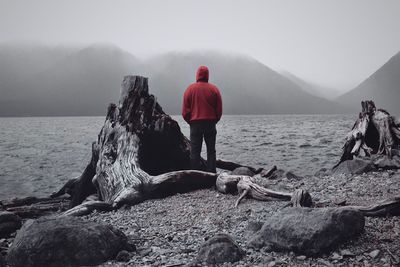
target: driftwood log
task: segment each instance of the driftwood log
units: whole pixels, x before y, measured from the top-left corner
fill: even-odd
[[[235,204],[236,208],[244,197],[250,197],[257,200],[264,201],[276,200],[277,199],[289,201],[293,206],[298,207],[310,207],[312,204],[312,199],[310,194],[304,190],[300,189],[295,191],[294,193],[282,192],[271,190],[266,188],[259,185],[254,181],[253,177],[241,175],[231,175],[227,173],[221,173],[218,177],[216,181],[216,187],[219,192],[224,193],[232,193],[239,192],[239,197]],[[266,178],[270,176],[276,168],[274,168],[264,177]]]
[[[0,202],[0,211],[4,210],[15,213],[20,217],[24,219],[31,218],[37,218],[45,215],[49,215],[58,212],[67,210],[70,202],[70,198],[65,197],[49,198],[45,198],[28,197],[24,198],[17,198],[5,201]]]
[[[356,121],[351,131],[347,135],[340,160],[334,167],[338,166],[342,162],[348,160],[352,160],[354,156],[358,156],[362,150],[366,156],[371,156],[371,154],[385,155],[390,158],[392,157],[393,151],[398,151],[400,144],[400,121],[393,117],[386,111],[382,109],[377,109],[373,101],[362,101],[361,104],[362,108],[362,112],[359,113],[359,117]]]

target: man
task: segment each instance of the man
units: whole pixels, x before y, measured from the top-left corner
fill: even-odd
[[[216,123],[220,120],[222,113],[222,100],[219,90],[215,85],[208,83],[209,75],[209,69],[205,66],[200,66],[197,71],[196,78],[196,83],[191,84],[186,90],[183,98],[182,115],[186,122],[190,124],[190,135],[191,151],[190,156],[192,169],[200,170],[201,168],[200,162],[201,156],[202,142],[204,137],[207,148],[207,171],[216,173],[216,152],[215,148],[216,136]]]

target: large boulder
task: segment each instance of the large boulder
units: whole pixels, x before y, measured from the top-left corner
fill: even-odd
[[[346,208],[287,208],[272,215],[264,224],[260,231],[255,234],[250,240],[249,245],[256,248],[264,247],[268,250],[273,251],[293,251],[301,254],[310,255],[316,255],[325,252],[339,244],[349,239],[349,238],[362,232],[364,228],[365,220],[363,214],[359,211],[354,209]]]
[[[56,267],[90,265],[97,265],[105,261],[115,258],[119,251],[129,248],[126,236],[119,230],[109,225],[87,221],[80,218],[72,217],[58,217],[56,218],[42,218],[35,220],[28,220],[18,232],[16,237],[9,251],[7,258],[8,264],[12,267],[40,267],[38,266]]]
[[[9,235],[17,230],[21,227],[22,223],[22,222],[21,218],[17,215],[11,212],[4,211],[0,211],[0,238],[4,238],[9,236]]]
[[[336,174],[360,174],[369,172],[377,170],[376,166],[375,168],[374,162],[370,159],[356,158],[352,160],[347,160],[342,162],[336,167],[333,169],[333,173]]]
[[[214,265],[217,264],[221,264],[227,262],[235,262],[240,260],[245,254],[243,250],[237,245],[229,235],[221,233],[217,234],[217,235],[203,243],[199,251],[196,262],[201,263],[205,263]]]

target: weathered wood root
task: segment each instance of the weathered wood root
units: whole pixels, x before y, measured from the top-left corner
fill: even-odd
[[[0,210],[5,210],[16,214],[22,218],[37,218],[45,215],[49,215],[59,211],[63,211],[67,210],[71,199],[63,197],[57,198],[46,198],[26,197],[28,198],[15,199],[8,201],[3,201],[1,207],[0,205]]]
[[[346,208],[352,208],[360,210],[364,215],[364,216],[371,217],[384,217],[389,215],[392,216],[399,216],[400,214],[400,196],[396,196],[396,197],[384,200],[376,204],[373,204],[369,206],[346,206]]]
[[[53,198],[59,197],[64,195],[67,194],[71,196],[73,195],[76,185],[79,179],[80,178],[73,178],[69,180],[68,180],[60,190],[51,194],[50,197]]]
[[[110,211],[114,209],[111,204],[101,201],[87,201],[64,212],[59,216],[82,216],[87,215],[93,212],[94,210],[108,212],[106,211]]]
[[[392,149],[397,149],[400,144],[400,128],[397,120],[386,111],[382,109],[376,109],[375,105],[373,101],[361,101],[362,111],[359,116],[352,129],[347,135],[340,160],[333,168],[337,167],[342,162],[346,160],[351,160],[355,156],[359,155],[362,149],[367,157],[373,154],[382,154],[392,157]]]
[[[292,206],[295,207],[311,207],[312,205],[313,204],[311,195],[305,190],[301,189],[297,189],[292,195],[290,201]]]
[[[239,192],[239,197],[235,203],[235,208],[239,205],[242,199],[246,197],[250,197],[257,200],[264,201],[276,200],[277,199],[283,200],[290,201],[293,206],[311,207],[312,201],[311,197],[309,193],[301,189],[297,190],[293,193],[281,192],[268,189],[257,184],[253,181],[252,177],[248,176],[234,175],[230,175],[226,173],[223,173],[218,176],[216,183],[217,190],[222,193],[231,193],[236,191]]]
[[[277,170],[277,166],[274,165],[271,169],[264,169],[258,174],[262,177],[267,178],[273,175],[273,173]]]
[[[249,169],[254,173],[257,174],[265,170],[266,169],[260,168],[255,168],[250,166],[242,165],[238,163],[220,159],[217,159],[216,163],[216,167],[221,169],[226,170],[232,171],[240,167],[245,167]]]

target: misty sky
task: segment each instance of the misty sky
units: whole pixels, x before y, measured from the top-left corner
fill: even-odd
[[[221,1],[162,0],[124,1],[81,0],[75,1],[40,0],[30,1],[0,0],[0,42],[30,42],[57,45],[72,44],[113,43],[139,57],[145,57],[168,51],[184,51],[209,49],[241,53],[249,55],[278,71],[286,70],[304,79],[340,89],[350,89],[365,79],[400,50],[400,1],[376,0],[334,0],[330,1],[316,0],[237,1],[233,0]]]

